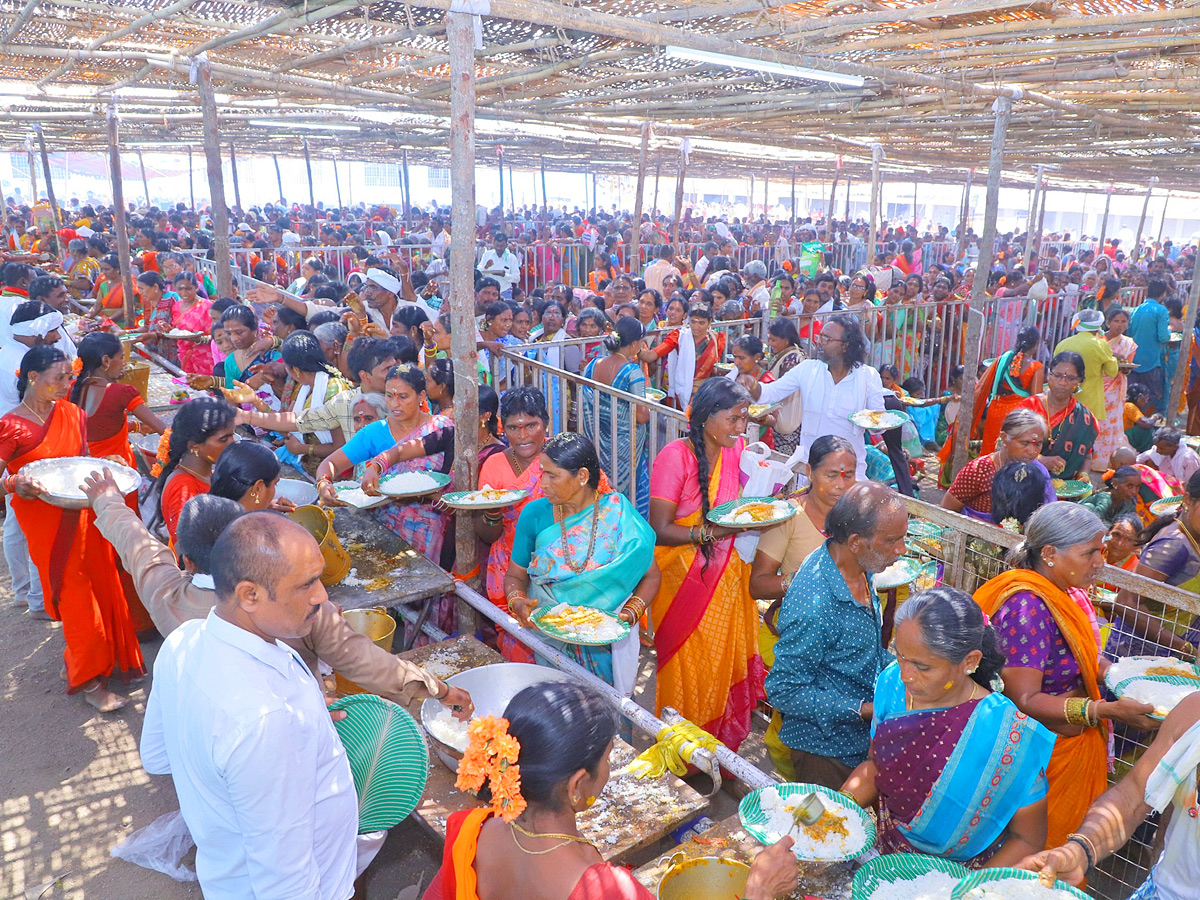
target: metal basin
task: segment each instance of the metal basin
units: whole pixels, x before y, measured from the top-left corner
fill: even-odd
[[[502,716],[510,700],[523,689],[531,685],[547,682],[572,681],[572,676],[553,668],[522,663],[501,663],[469,669],[446,679],[449,684],[466,690],[471,696],[475,709],[475,716]],[[448,768],[455,772],[462,752],[440,741],[430,733],[428,723],[442,707],[436,699],[426,699],[419,710],[422,724],[437,755]]]
[[[280,478],[276,485],[276,495],[288,499],[298,507],[317,503],[318,493],[316,487],[308,482],[297,479]]]
[[[669,867],[660,880],[657,891],[658,900],[735,900],[743,895],[751,867],[739,861],[714,857],[705,857],[686,861],[681,859],[682,854],[677,854],[670,861]]]

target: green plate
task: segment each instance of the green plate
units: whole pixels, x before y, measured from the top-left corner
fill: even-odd
[[[969,876],[969,870],[955,862],[937,857],[918,854],[901,853],[880,856],[868,861],[855,873],[852,885],[851,900],[869,900],[878,888],[887,884],[897,884],[913,880],[932,871],[941,872],[958,880]]]
[[[798,509],[794,504],[786,503],[788,509],[787,513],[771,520],[759,523],[736,523],[732,521],[733,516],[741,506],[755,502],[779,502],[773,497],[742,497],[735,500],[729,501],[710,509],[707,517],[710,522],[727,527],[744,529],[755,528],[766,528],[783,522],[795,515]]]
[[[823,800],[833,801],[826,806],[836,805],[841,810],[858,816],[865,832],[866,840],[865,846],[838,856],[819,859],[824,862],[835,862],[854,859],[874,845],[876,836],[875,824],[868,813],[844,795],[824,786],[804,783],[782,783],[776,785],[760,788],[746,795],[739,804],[738,815],[742,826],[748,833],[761,843],[768,845],[775,843],[783,836],[767,830],[767,816],[761,808],[761,796],[764,791],[775,791],[784,799],[813,792],[820,794]]]
[[[389,829],[409,816],[421,801],[428,774],[428,752],[421,730],[411,715],[395,703],[372,694],[358,694],[344,697],[329,706],[331,710],[345,710],[348,716],[334,724],[349,759],[359,803],[359,834]]]
[[[629,634],[630,628],[629,624],[612,615],[601,610],[597,610],[609,618],[614,619],[621,628],[621,633],[616,637],[609,639],[583,639],[571,632],[564,630],[544,621],[544,617],[558,604],[541,607],[530,616],[531,620],[538,630],[559,641],[571,644],[587,646],[608,646],[623,639]]]
[[[912,584],[921,573],[923,564],[918,560],[911,557],[901,557],[892,567],[874,576],[874,587],[876,591],[889,590]]]
[[[951,894],[951,900],[962,900],[973,889],[989,882],[1012,879],[1038,881],[1037,873],[1011,868],[999,867],[979,870],[970,873],[957,884]],[[1058,879],[1053,885],[1054,889],[1068,892],[1072,896],[1084,900],[1091,900],[1088,895]]]
[[[1175,657],[1165,657],[1145,655],[1121,657],[1109,667],[1105,676],[1105,683],[1109,690],[1118,695],[1118,687],[1125,683],[1140,679],[1177,678],[1187,681],[1194,681],[1200,688],[1200,679],[1190,679],[1186,676],[1156,675],[1136,675],[1115,679],[1114,672],[1118,671],[1119,663],[1130,660],[1153,660],[1155,664],[1161,664],[1174,663],[1189,666],[1200,676],[1200,666],[1184,662]]]
[[[927,538],[938,539],[942,538],[947,528],[933,523],[916,520],[910,520],[906,533],[910,536],[916,538]]]
[[[1055,486],[1056,495],[1061,500],[1074,500],[1081,499],[1090,495],[1093,491],[1093,487],[1090,481],[1084,480],[1067,480],[1060,486]]]
[[[415,491],[398,489],[389,489],[389,485],[400,473],[386,476],[379,481],[378,489],[380,493],[392,497],[421,497],[437,492],[449,485],[451,476],[438,472],[426,471],[421,473],[427,476],[435,482],[436,486]]]
[[[508,507],[520,502],[526,498],[529,492],[525,490],[513,490],[505,492],[509,495],[501,500],[472,500],[471,498],[479,492],[475,491],[464,491],[447,493],[442,496],[442,502],[451,507],[466,509],[495,509]]]
[[[1152,514],[1156,516],[1161,516],[1172,515],[1180,509],[1184,497],[1180,495],[1158,499],[1149,505],[1149,509]]]
[[[850,415],[848,418],[851,423],[868,431],[879,432],[890,430],[901,426],[910,419],[905,413],[895,410],[885,410],[881,412],[877,423],[873,423],[872,411],[864,410]]]
[[[1112,689],[1114,694],[1119,698],[1124,698],[1129,687],[1134,683],[1140,681],[1147,681],[1183,687],[1191,687],[1195,690],[1200,690],[1200,681],[1182,676],[1156,675],[1144,675],[1129,678],[1120,682]],[[1150,713],[1147,717],[1162,721],[1165,717]]]
[[[655,388],[645,388],[645,395],[647,398],[660,403],[667,398],[666,392]]]

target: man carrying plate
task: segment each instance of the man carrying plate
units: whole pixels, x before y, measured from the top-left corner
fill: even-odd
[[[866,481],[866,456],[865,429],[849,421],[849,416],[862,410],[883,411],[885,407],[882,384],[878,371],[866,363],[867,343],[860,322],[852,315],[835,315],[827,319],[817,340],[819,358],[802,361],[776,381],[763,384],[745,376],[739,379],[756,402],[771,404],[782,402],[799,391],[802,408],[799,447],[805,456],[813,441],[824,435],[835,435],[848,439],[854,447],[857,459],[856,479]]]

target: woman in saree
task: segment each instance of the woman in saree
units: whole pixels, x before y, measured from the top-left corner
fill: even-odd
[[[360,430],[341,448],[332,452],[318,465],[316,483],[321,499],[330,506],[344,505],[338,500],[334,482],[340,473],[360,463],[366,464],[361,485],[369,495],[378,495],[378,482],[386,475],[407,472],[436,472],[449,475],[453,466],[453,422],[445,417],[426,413],[426,377],[415,364],[401,364],[392,368],[386,378],[384,395],[389,413],[387,420],[373,423]],[[446,516],[438,510],[436,498],[428,496],[386,504],[376,512],[380,521],[417,551],[435,563],[439,562],[447,525]],[[400,457],[397,446],[407,444],[418,447],[417,455]]]
[[[157,498],[157,517],[164,525],[170,542],[173,547],[179,517],[185,502],[198,494],[208,493],[213,468],[224,449],[233,441],[236,409],[224,400],[211,397],[199,397],[182,405],[168,429],[167,453],[153,493]]]
[[[992,486],[996,473],[1007,464],[1014,462],[1028,463],[1041,469],[1046,481],[1044,503],[1053,502],[1056,498],[1049,472],[1037,459],[1044,443],[1047,427],[1044,419],[1030,410],[1014,409],[1005,417],[995,451],[981,455],[970,461],[958,472],[940,504],[944,508],[983,521],[992,522]]]
[[[91,291],[100,273],[98,262],[88,252],[87,242],[79,237],[68,241],[68,249],[70,256],[70,262],[64,273],[64,280],[71,294],[77,299]]]
[[[950,859],[971,868],[1010,866],[1045,847],[1047,823],[1046,771],[1055,743],[1054,735],[993,687],[1005,659],[997,648],[997,636],[969,595],[952,588],[938,587],[909,598],[897,611],[895,637],[897,659],[878,676],[874,694],[870,754],[842,787],[861,805],[877,809],[880,825],[876,846],[881,853],[921,853]]]
[[[808,468],[809,486],[788,499],[800,512],[781,524],[763,530],[752,562],[749,586],[750,594],[758,603],[768,602],[758,634],[757,644],[765,667],[768,671],[774,663],[774,646],[778,639],[778,619],[783,600],[792,579],[802,562],[826,541],[825,518],[836,502],[855,481],[857,461],[853,444],[838,436],[826,435],[815,439],[809,451]],[[790,748],[781,741],[782,714],[774,711],[764,739],[772,761],[786,781],[795,781]]]
[[[224,360],[224,378],[221,386],[231,389],[235,388],[238,381],[246,383],[252,378],[254,368],[280,359],[280,355],[274,348],[274,342],[270,337],[259,338],[259,318],[250,307],[238,304],[228,308],[222,313],[220,323],[233,350]]]
[[[641,362],[650,363],[667,357],[667,382],[671,397],[679,409],[686,409],[702,384],[712,376],[716,364],[724,357],[726,333],[711,331],[712,307],[693,304],[688,310],[689,320],[687,324],[668,332],[654,349],[644,349],[638,357]]]
[[[1048,424],[1049,430],[1039,459],[1056,478],[1069,480],[1077,478],[1081,472],[1085,472],[1098,434],[1098,424],[1088,409],[1076,399],[1075,394],[1085,375],[1084,361],[1079,353],[1064,351],[1055,355],[1049,366],[1048,391],[1044,394],[1036,394],[1021,401],[1020,406],[1030,409],[1042,416]]]
[[[546,682],[525,688],[509,702],[501,719],[486,718],[473,731],[455,786],[475,794],[490,782],[490,804],[453,813],[448,819],[442,862],[422,900],[505,900],[518,897],[530,900],[653,900],[654,895],[640,884],[628,869],[604,861],[599,850],[581,835],[576,816],[594,804],[608,782],[617,721],[610,708],[594,690],[573,682]],[[759,852],[739,896],[748,900],[766,900],[789,895],[797,886],[797,868],[789,837]],[[510,776],[519,771],[519,782]]]
[[[667,444],[657,458],[651,472],[650,522],[657,536],[656,560],[663,577],[661,587],[652,605],[655,645],[657,649],[656,711],[668,705],[736,751],[749,732],[752,711],[764,696],[765,671],[757,645],[759,619],[756,605],[749,595],[750,568],[733,549],[734,530],[707,522],[709,509],[739,497],[744,476],[740,467],[750,399],[744,388],[728,379],[714,378],[702,384],[690,406],[688,437]]]
[[[585,385],[581,390],[581,429],[597,446],[601,466],[616,490],[632,501],[644,519],[649,513],[650,474],[648,440],[649,407],[612,397]],[[634,362],[642,348],[644,331],[638,319],[623,318],[618,321],[613,333],[603,340],[609,355],[590,362],[584,372],[585,377],[639,397],[645,397],[646,381],[641,366]]]
[[[654,531],[621,492],[601,490],[600,460],[591,441],[579,434],[565,433],[548,440],[541,455],[541,481],[543,496],[524,505],[518,520],[503,589],[513,615],[527,627],[533,627],[529,617],[536,607],[562,603],[593,608],[612,614],[631,626],[629,635],[606,647],[592,647],[552,641],[554,645],[628,697],[636,685],[640,646],[637,625],[659,587],[660,577],[654,561]]]
[[[113,712],[129,702],[106,688],[109,677],[135,678],[147,674],[134,626],[120,582],[113,547],[96,529],[91,509],[67,510],[39,499],[44,490],[38,481],[22,471],[26,464],[43,459],[87,455],[86,414],[66,398],[71,384],[71,365],[62,352],[50,344],[32,347],[22,358],[16,386],[22,402],[0,418],[0,461],[8,472],[0,480],[0,492],[11,496],[11,508],[28,542],[28,552],[41,583],[47,614],[61,623],[65,649],[64,658],[68,694],[81,692],[86,702],[100,712]]]
[[[510,564],[517,521],[524,506],[532,500],[542,496],[541,479],[541,455],[546,442],[549,419],[544,396],[537,387],[523,386],[508,390],[501,399],[499,407],[500,420],[508,446],[503,452],[494,452],[479,468],[478,485],[503,490],[527,491],[527,496],[510,506],[485,512],[476,519],[476,534],[481,541],[490,545],[486,566],[486,588],[489,599],[502,610],[509,611],[504,585],[504,578]],[[511,662],[534,662],[533,654],[519,641],[497,628],[497,645],[502,655]]]
[[[321,406],[340,393],[351,389],[350,383],[345,380],[338,369],[329,364],[316,337],[309,331],[297,331],[289,335],[282,343],[280,353],[295,392],[291,404],[291,411],[298,417],[308,409]],[[321,430],[311,433],[289,433],[285,439],[285,449],[298,458],[292,460],[281,457],[281,461],[299,463],[299,456],[309,455],[318,460],[322,460],[345,442],[341,427],[331,431]]]
[[[776,381],[807,357],[800,347],[801,339],[793,322],[785,318],[776,318],[768,327],[767,347],[772,352],[766,363],[767,374],[763,381]],[[774,413],[775,422],[772,430],[775,451],[789,457],[799,444],[801,418],[801,399],[798,392],[782,402],[779,409]]]
[[[1029,326],[1019,331],[1014,349],[1003,353],[991,363],[976,382],[973,418],[969,440],[982,440],[980,454],[990,454],[996,447],[1002,425],[1008,414],[1026,399],[1042,391],[1044,379],[1043,364],[1035,359],[1034,352],[1041,339],[1037,327]],[[952,430],[938,455],[944,473],[949,471],[948,463],[954,443]]]
[[[188,374],[211,375],[214,363],[210,347],[212,322],[208,312],[210,302],[199,297],[197,277],[191,272],[181,272],[175,278],[173,286],[178,299],[171,312],[171,325],[173,329],[189,332],[192,336],[177,341],[177,350],[181,368]]]
[[[1095,443],[1095,458],[1105,467],[1113,452],[1128,443],[1124,429],[1124,414],[1128,385],[1128,380],[1125,372],[1119,371],[1116,376],[1102,378],[1105,401],[1105,420],[1098,423],[1099,433]],[[1106,338],[1118,363],[1132,362],[1137,346],[1127,333],[1130,317],[1128,311],[1119,306],[1112,306],[1105,315],[1107,329]]]
[[[1109,662],[1100,656],[1100,628],[1087,592],[1103,569],[1104,524],[1092,511],[1069,502],[1057,501],[1040,508],[1026,523],[1024,539],[1006,557],[1011,568],[986,582],[974,593],[974,599],[992,620],[1006,662],[1001,672],[1005,693],[1020,710],[1058,735],[1048,769],[1048,814],[1047,847],[1059,846],[1078,828],[1089,805],[1107,788],[1109,719],[1143,731],[1155,730],[1159,724],[1147,716],[1154,708],[1127,698],[1115,701],[1101,700],[1099,685]]]
[[[565,327],[567,312],[565,305],[558,301],[550,301],[543,309],[541,315],[541,335],[536,339],[536,343],[552,345],[546,349],[526,352],[529,356],[559,370],[564,370],[565,354],[562,346],[552,346],[570,338]],[[538,369],[535,375],[536,381],[547,401],[552,430],[556,433],[565,430],[564,407],[564,384],[561,378],[546,371]]]
[[[1195,660],[1197,646],[1200,642],[1200,618],[1185,610],[1143,597],[1124,588],[1118,593],[1115,603],[1112,631],[1105,652],[1114,659],[1120,656],[1177,654],[1189,661]],[[1200,593],[1200,470],[1190,477],[1185,487],[1181,508],[1176,515],[1161,517],[1143,531],[1139,538],[1145,543],[1133,572],[1193,593]]]
[[[120,264],[116,253],[111,253],[97,260],[99,274],[92,290],[92,295],[95,301],[85,317],[92,319],[104,316],[119,324],[123,324],[124,302],[124,291],[120,273]]]

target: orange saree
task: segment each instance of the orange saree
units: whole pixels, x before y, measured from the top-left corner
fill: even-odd
[[[146,671],[130,613],[117,573],[117,559],[112,547],[95,527],[92,511],[63,509],[38,500],[29,500],[13,495],[12,508],[28,541],[30,556],[40,575],[48,613],[62,623],[69,694],[77,691],[93,679],[117,674],[127,678],[144,675]],[[84,412],[66,399],[57,402],[35,444],[26,446],[8,461],[7,471],[15,474],[26,464],[40,459],[87,454]],[[0,429],[19,429],[28,423],[12,414],[0,419]]]
[[[658,664],[656,683],[656,713],[668,705],[736,751],[749,732],[753,709],[764,696],[765,669],[757,645],[759,615],[749,592],[749,566],[736,554],[731,537],[712,543],[708,560],[696,545],[657,546],[654,554],[663,579],[652,608]],[[651,476],[651,497],[676,503],[675,524],[687,526],[702,523],[696,458],[687,440],[668,443],[655,461]],[[743,443],[723,451],[707,485],[711,508],[740,496],[740,459]]]
[[[1062,846],[1069,834],[1077,830],[1091,804],[1107,787],[1107,730],[1103,722],[1099,728],[1087,728],[1079,735],[1071,737],[1058,735],[1046,774],[1048,781],[1048,817],[1047,848]],[[1099,648],[1090,618],[1068,595],[1044,577],[1031,570],[1013,569],[992,578],[975,592],[974,598],[986,615],[995,616],[1008,599],[1021,592],[1031,592],[1045,604],[1078,666],[1087,696],[1099,701]]]

